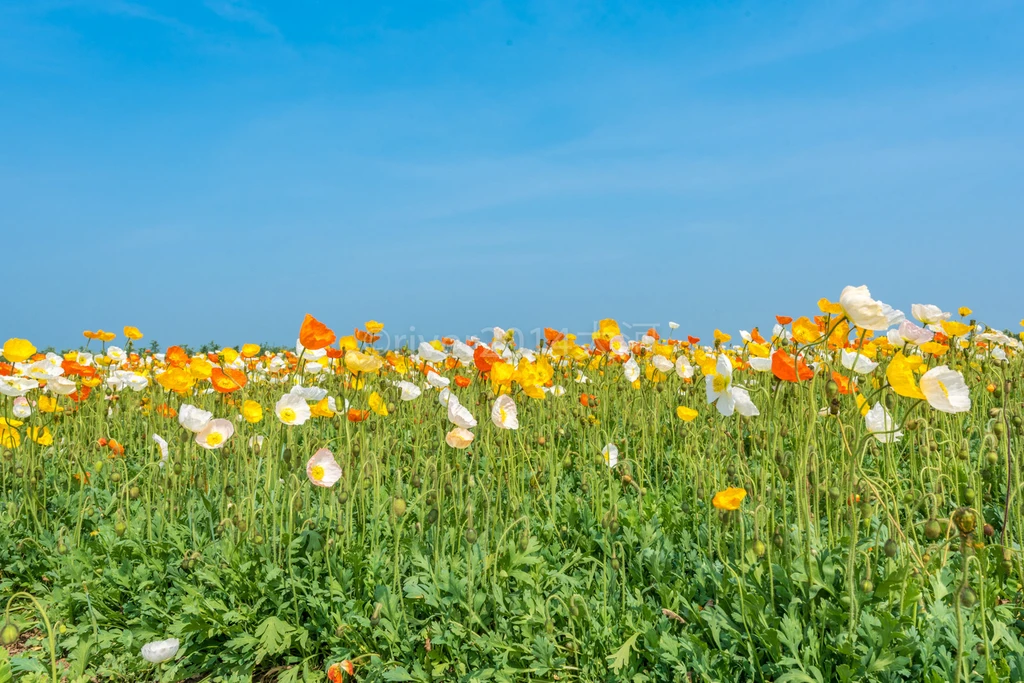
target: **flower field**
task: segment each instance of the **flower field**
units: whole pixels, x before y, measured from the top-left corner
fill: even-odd
[[[914,304],[907,315],[877,300],[861,285],[763,326],[697,339],[675,323],[628,337],[614,320],[601,320],[587,335],[547,328],[535,346],[498,327],[485,338],[447,338],[388,349],[383,324],[370,320],[352,331],[305,316],[294,348],[151,348],[140,330],[86,332],[81,350],[45,353],[23,338],[6,340],[0,365],[0,583],[3,608],[0,681],[681,681],[929,681],[1024,681],[1024,613],[1020,445],[1024,436],[1024,369],[1019,338],[973,321],[970,310]]]

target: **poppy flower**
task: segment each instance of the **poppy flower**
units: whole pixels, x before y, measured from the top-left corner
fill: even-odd
[[[261,421],[263,417],[263,411],[262,407],[258,402],[251,400],[245,400],[243,403],[241,412],[244,419],[251,424],[255,424]]]
[[[930,369],[920,379],[920,390],[933,408],[942,412],[957,413],[969,411],[971,407],[971,402],[968,389],[961,373],[951,369],[944,365]]]
[[[466,429],[470,429],[478,425],[470,410],[461,404],[457,397],[453,394],[449,398],[447,406],[447,414],[449,421],[459,427]]]
[[[888,314],[892,309],[883,303],[872,298],[869,290],[865,284],[857,287],[851,286],[845,287],[841,294],[839,303],[847,317],[855,325],[863,329],[876,331],[885,330],[892,324]]]
[[[517,406],[511,397],[507,395],[500,395],[494,402],[491,413],[492,422],[498,427],[502,429],[518,429],[519,426]]]
[[[699,343],[701,338],[692,336],[687,336],[687,340],[690,345],[695,345]]]
[[[32,343],[27,340],[18,338],[11,338],[6,341],[3,346],[3,356],[9,361],[13,363],[24,362],[33,356],[36,352],[36,348]]]
[[[300,425],[306,422],[311,416],[311,411],[305,399],[298,395],[290,393],[282,396],[275,405],[275,413],[281,422],[287,425]]]
[[[923,399],[926,397],[918,386],[913,372],[923,362],[919,356],[906,357],[901,350],[890,361],[886,371],[886,378],[893,389],[898,395],[915,399]]]
[[[371,320],[364,323],[365,328],[370,334],[377,335],[384,329],[385,325],[383,323],[373,320]]]
[[[328,488],[333,486],[341,477],[343,471],[328,448],[321,448],[307,461],[306,471],[309,481],[315,486]]]
[[[386,402],[384,400],[376,391],[372,392],[368,398],[368,403],[371,410],[381,416],[387,416],[389,413]]]
[[[464,388],[468,387],[471,383],[471,378],[460,375],[457,375],[454,380],[456,385],[460,388]]]
[[[927,326],[932,325],[937,325],[947,320],[951,317],[951,313],[942,311],[938,306],[931,304],[912,304],[911,309],[912,315],[923,324]]]
[[[707,403],[714,403],[720,414],[726,417],[731,416],[735,410],[745,417],[750,417],[760,414],[757,408],[752,402],[746,389],[739,387],[733,386],[732,378],[733,368],[732,363],[725,354],[719,355],[715,364],[715,374],[706,376],[705,381],[706,385]]]
[[[851,393],[851,379],[837,372],[833,371],[831,375],[832,380],[836,383],[840,394],[846,395]]]
[[[307,313],[300,328],[299,341],[305,349],[314,350],[321,350],[334,343],[336,339],[335,333],[324,324]]]
[[[348,660],[341,661],[343,662],[331,664],[328,670],[328,678],[331,683],[343,683],[343,672],[348,674],[350,676],[354,677],[354,667],[352,662]]]
[[[473,359],[475,364],[479,371],[484,372],[488,372],[492,369],[493,364],[501,360],[500,356],[492,350],[480,343],[474,350]]]
[[[859,374],[869,374],[878,367],[878,363],[873,361],[864,353],[853,352],[843,349],[841,352],[841,364],[847,369],[852,370]]]
[[[137,327],[131,326],[125,326],[123,329],[124,336],[130,340],[135,341],[142,339],[144,335],[141,332]]]
[[[210,381],[217,392],[223,394],[231,393],[245,387],[247,383],[247,378],[244,372],[240,370],[229,368],[222,369],[219,367],[214,367],[211,371]]]
[[[202,447],[209,450],[221,449],[227,441],[234,433],[234,428],[231,422],[225,419],[213,419],[197,434],[195,440]]]
[[[179,648],[179,640],[175,638],[170,639],[150,642],[144,645],[141,649],[141,655],[147,662],[154,663],[160,663],[169,660],[174,657]]]
[[[688,407],[682,406],[676,407],[676,414],[679,419],[685,422],[691,422],[699,415],[698,411]]]
[[[373,343],[379,340],[379,336],[362,330],[358,328],[354,328],[354,335],[357,341],[365,343]]]
[[[790,324],[793,320],[793,318],[788,316],[776,315],[776,319],[778,324],[784,326]]]
[[[472,432],[467,429],[460,427],[455,427],[446,435],[445,440],[448,445],[457,449],[465,449],[472,443],[474,436]]]
[[[865,423],[867,431],[873,435],[879,441],[883,443],[888,443],[897,441],[902,437],[902,433],[889,413],[880,402],[876,402],[874,406],[865,414]]]
[[[742,488],[731,487],[721,491],[717,492],[713,498],[712,503],[715,508],[724,511],[733,511],[738,510],[747,494],[746,490]]]
[[[565,339],[565,334],[557,330],[550,328],[544,327],[544,335],[546,340],[549,345],[561,340]]]
[[[806,363],[802,357],[796,358],[786,352],[781,350],[777,350],[771,355],[772,371],[775,376],[783,381],[794,382],[802,381],[810,379],[814,376],[814,372]]]
[[[213,414],[209,412],[189,404],[183,404],[180,408],[178,418],[179,424],[186,429],[195,433],[201,432],[213,418]]]
[[[609,468],[614,468],[617,466],[619,457],[619,451],[616,445],[612,443],[608,443],[601,451],[605,461]]]
[[[347,413],[347,418],[349,422],[357,423],[365,420],[370,416],[370,411],[354,408],[350,408]]]

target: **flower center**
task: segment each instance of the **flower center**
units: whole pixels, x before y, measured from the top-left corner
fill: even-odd
[[[943,382],[939,381],[938,380],[938,384],[944,395],[947,400],[949,399],[949,392],[946,386]]]
[[[322,465],[315,465],[311,470],[311,477],[316,481],[322,481],[325,475],[325,471]]]
[[[223,434],[214,431],[207,435],[206,440],[207,445],[214,446],[221,444],[223,441]]]
[[[720,393],[724,391],[728,388],[730,382],[730,378],[722,374],[714,376],[712,385],[713,389],[716,393]]]
[[[289,423],[293,422],[296,418],[296,414],[293,408],[289,408],[282,409],[280,417],[284,422]]]

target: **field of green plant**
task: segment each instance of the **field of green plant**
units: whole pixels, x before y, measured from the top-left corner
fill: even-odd
[[[550,329],[530,346],[498,327],[484,339],[445,339],[388,350],[374,320],[345,336],[307,315],[296,348],[148,349],[139,330],[87,332],[84,350],[45,354],[23,338],[7,341],[0,364],[0,638],[0,681],[602,681],[947,682],[1024,680],[1024,519],[1020,499],[1024,364],[1015,332],[993,330],[970,319],[970,311],[915,305],[908,317],[871,297],[865,287],[848,287],[836,303],[822,299],[809,315],[706,340],[679,335],[676,324],[629,338],[612,319],[579,337]]]

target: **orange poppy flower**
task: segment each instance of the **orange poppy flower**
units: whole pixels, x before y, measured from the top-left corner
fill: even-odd
[[[379,340],[380,336],[369,333],[358,328],[354,328],[354,335],[358,341],[365,343],[373,343]]]
[[[831,375],[832,380],[836,383],[840,394],[851,394],[851,384],[849,378],[837,372],[833,371]]]
[[[544,334],[546,341],[550,344],[554,343],[561,340],[565,338],[565,335],[561,332],[557,330],[550,328],[544,327]]]
[[[125,450],[123,445],[121,445],[117,440],[111,439],[107,442],[107,446],[113,454],[119,456],[124,455]]]
[[[653,326],[652,328],[649,328],[646,334],[656,340],[660,340],[660,336]]]
[[[73,401],[77,403],[86,400],[89,396],[92,390],[92,388],[88,386],[83,386],[76,391],[70,394],[69,393],[69,398]]]
[[[783,326],[787,325],[792,322],[793,318],[788,316],[776,315],[776,319],[779,325],[783,325]]]
[[[610,344],[609,340],[601,338],[595,338],[594,342],[596,350],[600,352],[605,353],[610,351]]]
[[[486,372],[490,371],[492,365],[496,362],[500,360],[500,356],[486,346],[480,345],[474,349],[474,363],[480,372]]]
[[[351,422],[360,422],[365,420],[370,416],[370,411],[366,410],[362,410],[354,408],[349,408],[347,415],[347,419]]]
[[[317,350],[325,348],[333,344],[336,338],[335,333],[324,324],[307,313],[300,329],[299,340],[303,347],[312,350]]]
[[[772,371],[775,376],[784,381],[793,382],[810,379],[814,374],[812,369],[804,362],[803,358],[797,360],[792,356],[784,351],[775,351],[772,357]]]
[[[177,416],[177,411],[172,407],[165,403],[161,403],[156,409],[157,414],[161,416],[167,418],[173,418]]]
[[[13,365],[8,363],[4,363],[0,362],[0,375],[5,376],[9,376],[13,375]]]
[[[464,388],[468,387],[471,383],[471,378],[460,375],[455,376],[455,383],[459,388]]]
[[[231,368],[223,369],[219,367],[212,367],[210,379],[214,389],[219,393],[226,394],[236,391],[244,387],[247,382],[247,376],[240,370]]]
[[[687,340],[691,345],[695,345],[699,343],[700,342],[700,338],[691,336],[688,335]]]
[[[449,337],[442,337],[441,342],[445,345],[449,345],[449,346],[454,344],[454,339]]]
[[[754,327],[751,333],[751,337],[754,342],[761,344],[765,344],[766,342],[762,336],[760,335],[758,327]]]
[[[97,374],[96,368],[82,365],[74,361],[64,360],[61,365],[65,375],[69,377],[74,376],[91,377]]]
[[[189,361],[189,357],[182,347],[178,346],[172,346],[167,349],[165,356],[165,360],[168,365],[184,367]]]

